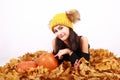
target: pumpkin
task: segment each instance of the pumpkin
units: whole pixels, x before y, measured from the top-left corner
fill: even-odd
[[[42,67],[49,69],[47,70],[52,70],[56,68],[57,66],[58,68],[58,62],[56,58],[55,58],[53,53],[43,53],[43,54],[39,56],[36,60],[37,65],[40,66],[44,66]]]
[[[23,61],[19,63],[18,64],[16,68],[19,73],[19,69],[20,70],[27,72],[29,68],[33,68],[37,67],[37,65],[35,61]]]

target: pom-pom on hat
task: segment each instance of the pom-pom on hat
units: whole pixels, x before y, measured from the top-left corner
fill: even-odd
[[[49,24],[51,31],[55,26],[59,25],[63,25],[67,27],[69,27],[73,29],[73,24],[69,19],[66,14],[67,13],[58,13],[60,14],[56,14],[52,19]]]

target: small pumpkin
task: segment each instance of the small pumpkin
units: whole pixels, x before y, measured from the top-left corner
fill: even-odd
[[[36,60],[37,65],[40,66],[44,66],[42,67],[49,69],[47,70],[52,70],[56,68],[57,66],[58,68],[58,62],[56,58],[55,58],[53,53],[43,53],[43,54],[39,56]]]
[[[29,68],[33,68],[37,67],[37,65],[35,61],[23,61],[19,63],[18,64],[16,68],[18,72],[20,68],[21,70],[27,72]]]

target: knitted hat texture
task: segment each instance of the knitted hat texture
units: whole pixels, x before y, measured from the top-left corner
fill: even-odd
[[[54,16],[50,22],[49,27],[50,25],[50,29],[52,29],[56,26],[59,25],[63,25],[67,27],[73,28],[73,24],[72,23],[68,18],[66,14],[67,13],[61,13],[57,14]]]

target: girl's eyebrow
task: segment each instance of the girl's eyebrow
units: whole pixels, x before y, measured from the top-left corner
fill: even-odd
[[[63,27],[63,25],[59,25],[58,28],[61,27]]]
[[[63,25],[58,25],[58,27],[61,27]]]

